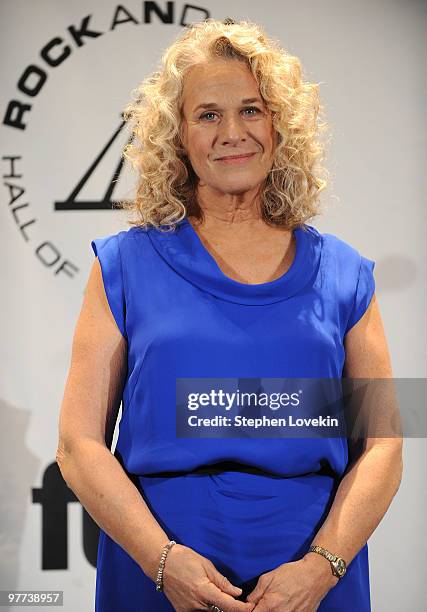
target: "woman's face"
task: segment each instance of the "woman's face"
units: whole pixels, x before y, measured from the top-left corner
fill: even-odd
[[[236,60],[223,60],[219,59],[191,69],[185,78],[183,92],[183,117],[181,134],[182,142],[192,166],[199,179],[199,186],[214,192],[240,194],[257,188],[263,183],[271,168],[275,147],[275,134],[270,113],[262,100],[257,83],[249,69],[244,63]],[[228,160],[220,159],[225,157],[240,155],[248,156]]]

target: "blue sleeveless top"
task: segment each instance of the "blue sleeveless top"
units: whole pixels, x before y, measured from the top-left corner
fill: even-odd
[[[201,465],[230,460],[254,466],[276,475],[287,476],[315,472],[326,462],[338,477],[344,472],[348,459],[346,443],[342,438],[312,440],[290,439],[217,439],[176,438],[176,378],[264,377],[277,378],[338,378],[342,376],[345,356],[343,341],[344,335],[361,317],[370,303],[375,287],[373,274],[374,262],[362,256],[353,247],[331,234],[322,234],[310,224],[295,229],[296,251],[292,265],[282,276],[271,282],[252,285],[238,282],[225,275],[203,244],[186,217],[173,232],[164,233],[156,229],[134,228],[92,241],[92,247],[100,262],[107,299],[118,327],[128,343],[128,373],[123,395],[122,414],[117,448],[129,473],[146,474],[168,471],[189,471]]]
[[[374,292],[373,262],[342,240],[306,224],[294,230],[297,250],[291,267],[275,281],[253,285],[237,282],[223,273],[198,236],[187,217],[171,232],[135,227],[92,241],[92,247],[99,260],[106,294],[114,319],[128,346],[128,368],[122,401],[122,415],[115,453],[168,537],[203,554],[234,584],[243,588],[241,600],[254,588],[260,574],[304,555],[325,518],[348,462],[347,437],[274,438],[220,437],[178,437],[176,427],[176,379],[261,378],[342,378],[345,357],[344,336],[365,313]],[[126,552],[101,529],[98,549],[95,612],[173,611],[172,605]],[[345,577],[329,591],[317,610],[321,611],[370,612],[368,552],[366,543],[349,565]]]

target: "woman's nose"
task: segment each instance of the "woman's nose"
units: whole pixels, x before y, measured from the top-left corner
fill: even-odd
[[[246,129],[242,117],[237,117],[233,116],[223,117],[220,124],[220,134],[219,136],[222,144],[239,141],[245,138],[246,134]]]

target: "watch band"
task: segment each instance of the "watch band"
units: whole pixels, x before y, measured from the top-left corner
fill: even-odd
[[[344,576],[346,572],[347,566],[345,562],[342,558],[332,554],[331,552],[324,548],[320,546],[316,545],[310,545],[308,552],[314,552],[319,554],[329,560],[331,565],[332,573],[340,579]]]

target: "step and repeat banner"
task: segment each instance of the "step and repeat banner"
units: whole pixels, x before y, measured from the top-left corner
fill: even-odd
[[[110,1],[3,0],[1,7],[1,54],[0,125],[2,310],[1,376],[1,487],[0,590],[63,590],[63,610],[93,610],[98,528],[63,481],[55,460],[58,437],[58,417],[71,355],[72,337],[93,257],[90,241],[127,228],[125,213],[112,209],[118,200],[132,198],[136,178],[120,156],[129,136],[121,114],[135,86],[157,66],[163,51],[187,25],[209,17],[246,19],[259,23],[291,53],[300,57],[309,80],[318,82],[333,137],[327,163],[332,179],[323,197],[327,212],[312,223],[321,231],[337,234],[375,262],[376,290],[390,347],[395,377],[420,378],[427,376],[424,300],[426,293],[426,217],[423,178],[426,164],[425,96],[426,90],[426,2],[387,0],[352,2],[343,0],[262,2],[148,2],[132,0],[120,5]],[[420,610],[426,594],[422,578],[422,542],[427,533],[422,518],[426,491],[422,484],[426,460],[426,441],[420,437],[405,440],[405,476],[389,511],[369,541],[372,605],[375,611]]]

